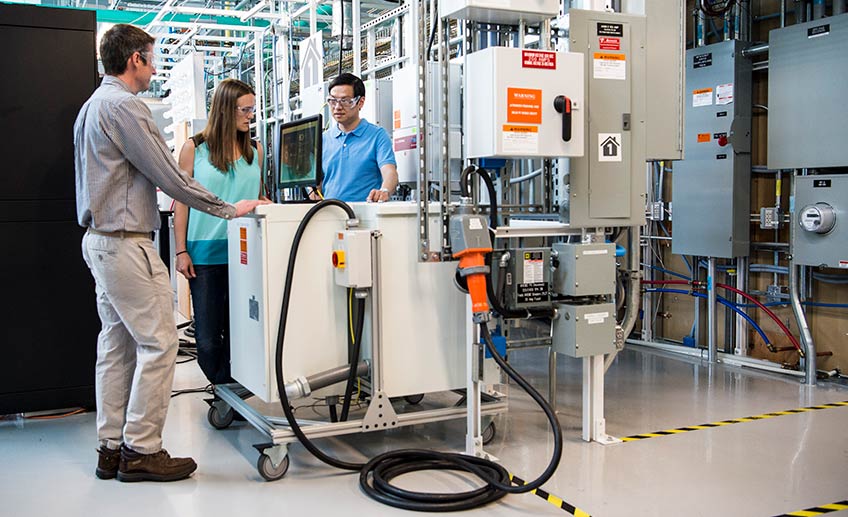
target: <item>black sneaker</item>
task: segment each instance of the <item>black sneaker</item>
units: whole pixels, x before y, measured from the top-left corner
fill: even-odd
[[[95,474],[100,479],[111,479],[115,478],[119,468],[119,463],[121,456],[120,449],[110,449],[105,446],[102,446],[97,450],[98,454],[98,461]]]
[[[134,451],[125,446],[121,446],[120,459],[117,475],[117,479],[122,482],[153,481],[163,482],[180,480],[189,477],[198,467],[192,458],[171,458],[167,451],[163,449],[156,453],[150,454],[141,454]]]

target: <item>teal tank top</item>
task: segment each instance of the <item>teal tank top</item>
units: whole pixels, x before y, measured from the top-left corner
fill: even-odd
[[[225,174],[218,170],[210,163],[208,145],[204,143],[195,149],[194,166],[194,178],[210,191],[226,202],[233,203],[243,199],[257,199],[261,186],[261,173],[258,152],[254,152],[253,164],[248,164],[244,157],[239,158]],[[203,265],[212,265],[227,264],[227,220],[190,208],[187,235],[187,249],[194,264]]]

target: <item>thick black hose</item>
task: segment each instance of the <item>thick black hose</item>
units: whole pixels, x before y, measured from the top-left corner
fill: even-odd
[[[539,393],[499,355],[492,342],[488,328],[484,322],[480,326],[480,331],[487,348],[499,366],[540,405],[549,421],[554,434],[554,451],[548,466],[537,479],[520,486],[511,486],[508,474],[503,467],[491,461],[462,454],[444,453],[413,449],[400,450],[383,454],[372,459],[366,464],[343,461],[327,455],[315,446],[303,432],[296,420],[285,390],[282,364],[285,334],[298,249],[306,227],[317,212],[328,206],[336,206],[343,209],[352,220],[356,216],[348,204],[337,200],[331,199],[322,201],[311,208],[304,217],[295,234],[290,252],[279,324],[275,357],[275,373],[281,406],[292,431],[307,450],[324,463],[345,470],[360,470],[360,486],[365,493],[376,500],[395,507],[421,511],[454,511],[474,508],[501,498],[508,493],[524,493],[537,489],[551,477],[559,464],[562,454],[562,431],[554,411]],[[390,478],[409,472],[432,469],[441,470],[461,470],[474,474],[487,484],[483,487],[467,492],[450,494],[417,493],[400,489],[389,484]]]
[[[485,323],[481,323],[480,331],[488,350],[500,367],[539,404],[548,419],[554,434],[554,451],[547,467],[537,479],[520,486],[511,486],[507,470],[492,461],[463,454],[447,453],[413,449],[384,453],[370,460],[360,472],[360,487],[369,496],[388,505],[409,510],[435,512],[460,511],[478,507],[501,498],[509,493],[526,493],[541,487],[556,471],[562,457],[562,433],[560,424],[552,408],[536,390],[502,358],[493,345],[488,328]],[[487,484],[483,487],[470,491],[458,493],[427,493],[407,491],[390,484],[391,478],[407,473],[422,470],[445,470],[464,471],[475,475]]]
[[[355,215],[350,206],[340,200],[330,199],[319,202],[308,211],[301,222],[295,234],[290,252],[283,295],[282,308],[279,323],[275,359],[275,370],[277,387],[279,394],[281,406],[292,431],[308,451],[321,461],[331,466],[346,470],[360,470],[365,464],[342,461],[325,454],[313,444],[303,432],[296,420],[288,398],[286,394],[282,363],[285,333],[287,322],[293,281],[298,249],[304,232],[309,222],[317,212],[329,206],[336,206],[344,210],[350,219],[354,219]]]

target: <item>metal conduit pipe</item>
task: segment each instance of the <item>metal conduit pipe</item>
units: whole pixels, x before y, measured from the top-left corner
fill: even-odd
[[[309,377],[300,377],[286,384],[285,389],[287,397],[291,400],[307,397],[314,391],[345,381],[350,373],[350,365],[343,365],[313,375]],[[356,376],[365,376],[369,371],[369,365],[367,361],[363,360],[357,364]]]
[[[790,296],[792,308],[794,314],[800,331],[801,342],[804,348],[805,354],[804,360],[805,368],[805,377],[804,384],[811,386],[816,386],[816,355],[814,342],[801,304],[799,294],[797,265],[790,259],[789,272]]]
[[[631,333],[635,325],[639,311],[640,283],[642,276],[640,268],[641,258],[638,227],[630,227],[628,234],[628,265],[630,288],[627,294],[625,313],[620,327],[621,331],[621,346],[623,350],[624,341]],[[606,356],[604,363],[604,371],[608,370],[620,350],[616,350]],[[615,341],[618,343],[618,334]],[[618,327],[615,333],[619,333]]]
[[[717,309],[716,305],[717,301],[716,284],[716,261],[715,257],[710,257],[708,263],[707,293],[708,297],[708,359],[710,363],[717,363]]]
[[[764,43],[762,44],[754,45],[748,48],[741,51],[741,55],[744,57],[752,57],[761,54],[767,54],[769,50],[769,44]]]
[[[788,0],[779,0],[780,5],[779,9],[780,27],[782,28],[786,26],[786,1]]]
[[[825,0],[814,0],[813,5],[813,14],[812,18],[815,20],[820,19],[825,17]]]

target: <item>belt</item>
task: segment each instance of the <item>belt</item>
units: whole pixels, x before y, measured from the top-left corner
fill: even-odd
[[[124,231],[125,230],[110,232],[106,232],[88,228],[88,232],[92,234],[96,235],[119,238],[123,239],[126,238],[143,238],[151,240],[153,239],[153,232],[146,232]]]

